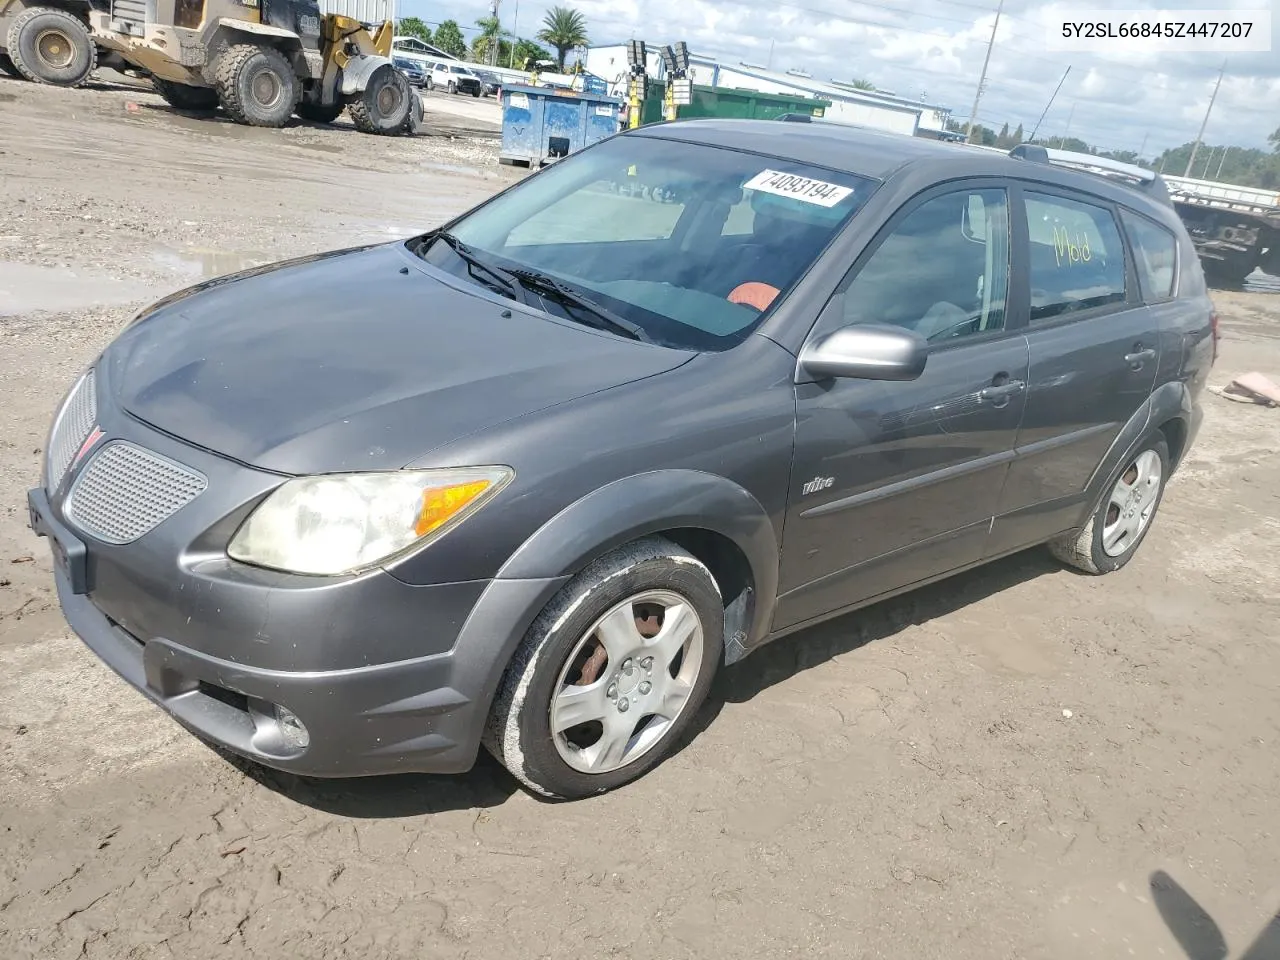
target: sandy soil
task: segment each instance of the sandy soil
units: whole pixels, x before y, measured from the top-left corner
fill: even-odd
[[[472,203],[517,175],[495,163],[495,128],[427,107],[433,136],[392,141],[302,124],[277,133],[176,116],[146,91],[107,84],[69,93],[0,79],[0,957],[9,958],[603,958],[999,958],[1240,957],[1280,907],[1280,648],[1276,626],[1280,612],[1280,412],[1207,398],[1207,424],[1137,561],[1116,577],[1084,578],[1033,551],[780,643],[724,673],[690,743],[671,761],[632,788],[586,803],[547,805],[522,792],[487,758],[466,777],[304,782],[232,762],[204,747],[111,674],[69,633],[52,598],[47,550],[25,528],[24,490],[34,483],[51,409],[76,372],[146,298],[242,264],[411,232]],[[1215,381],[1252,368],[1280,379],[1280,297],[1223,292],[1225,342]],[[1270,943],[1250,959],[1280,956],[1280,917]]]

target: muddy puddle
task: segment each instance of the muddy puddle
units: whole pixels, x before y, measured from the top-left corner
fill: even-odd
[[[233,251],[201,248],[186,248],[182,249],[163,249],[153,252],[148,259],[154,264],[193,281],[215,278],[270,263],[281,258],[266,253]]]
[[[0,261],[0,317],[40,311],[56,312],[82,309],[87,307],[118,305],[155,296],[164,291],[162,287],[137,281],[69,267],[46,267]]]

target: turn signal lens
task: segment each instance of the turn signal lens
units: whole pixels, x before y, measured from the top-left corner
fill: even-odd
[[[421,506],[415,526],[415,533],[420,537],[424,537],[440,527],[487,490],[492,484],[487,478],[475,481],[439,488],[430,488],[424,491]]]

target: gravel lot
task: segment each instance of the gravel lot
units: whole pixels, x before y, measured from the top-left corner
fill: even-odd
[[[1206,426],[1137,561],[1112,578],[1077,577],[1035,550],[782,642],[722,674],[695,739],[642,783],[590,802],[551,805],[525,794],[486,757],[469,776],[309,782],[234,763],[198,743],[98,663],[67,630],[53,598],[47,549],[26,530],[24,490],[35,483],[48,417],[73,376],[140,304],[199,277],[318,249],[410,234],[470,205],[519,174],[496,163],[496,128],[426,99],[430,136],[389,140],[305,125],[269,132],[176,115],[143,88],[107,83],[68,92],[0,79],[0,829],[0,958],[483,958],[972,958],[1241,957],[1280,906],[1280,638],[1280,412],[1209,398]],[[1218,296],[1226,336],[1215,382],[1254,368],[1280,380],[1280,297],[1226,291]],[[1249,960],[1280,957],[1280,916],[1264,944]]]

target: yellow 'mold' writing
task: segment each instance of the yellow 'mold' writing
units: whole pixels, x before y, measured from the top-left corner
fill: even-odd
[[[1072,238],[1066,229],[1054,226],[1053,233],[1056,260],[1058,266],[1083,262],[1087,262],[1092,258],[1087,236],[1083,233],[1078,234],[1076,238]]]

